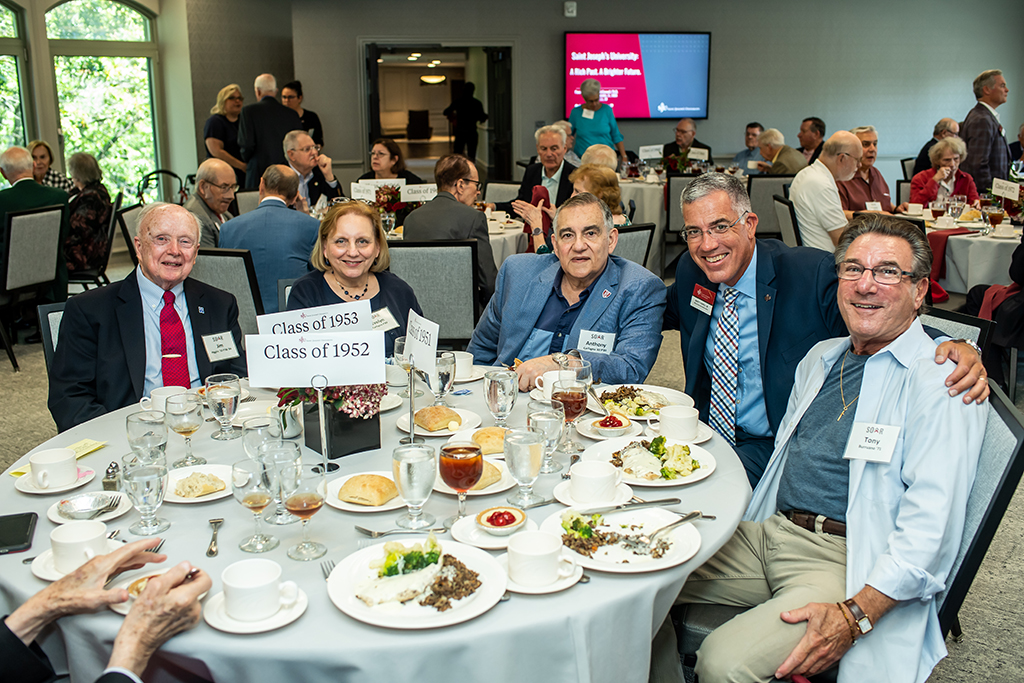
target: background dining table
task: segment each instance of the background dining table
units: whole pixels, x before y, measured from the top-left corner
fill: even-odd
[[[733,533],[751,497],[743,467],[727,442],[716,435],[703,445],[717,460],[717,469],[705,480],[674,488],[633,488],[643,498],[678,496],[683,502],[671,509],[680,512],[698,509],[718,519],[696,521],[702,544],[694,557],[678,566],[641,574],[616,574],[588,570],[591,581],[548,596],[515,594],[475,619],[447,627],[416,631],[383,629],[349,618],[330,601],[320,563],[289,560],[285,552],[300,539],[300,524],[265,527],[281,540],[279,547],[259,556],[241,552],[237,544],[253,532],[252,514],[231,497],[190,505],[164,503],[157,514],[171,521],[163,550],[171,563],[187,560],[207,571],[214,582],[210,597],[222,592],[221,573],[230,563],[261,556],[283,565],[283,579],[295,581],[309,598],[308,608],[298,620],[274,631],[239,636],[213,629],[205,621],[168,641],[154,657],[144,678],[149,683],[206,679],[221,682],[281,681],[373,683],[391,679],[444,683],[454,680],[481,681],[646,682],[651,641],[690,572],[712,555]],[[38,639],[59,671],[70,671],[72,683],[92,682],[103,669],[122,617],[105,609],[95,614],[64,617]],[[40,517],[31,551],[0,557],[0,604],[9,612],[46,585],[21,560],[50,548],[48,535],[55,526],[45,514],[61,495],[29,495],[15,490],[15,478],[6,473],[0,485],[0,514],[34,510]],[[128,453],[124,417],[137,409],[133,406],[109,413],[59,435],[33,450],[68,446],[86,438],[108,442],[105,447],[80,459],[80,464],[96,470],[97,478],[71,493],[99,490],[106,465]],[[350,513],[326,506],[310,520],[310,537],[327,545],[325,560],[340,561],[361,547],[355,523],[377,530],[392,528],[401,511]],[[328,480],[351,473],[391,469],[391,454],[402,435],[395,420],[408,411],[407,399],[400,407],[381,414],[381,448],[340,458],[340,470],[328,475]],[[193,438],[194,451],[212,463],[229,464],[245,459],[241,439],[225,442],[210,439],[217,423],[206,423]],[[495,424],[485,407],[481,380],[456,386],[472,393],[447,397],[452,406],[477,412],[484,426]],[[457,498],[433,492],[424,509],[441,520],[456,512]],[[204,556],[210,537],[209,518],[223,517],[219,556]],[[469,513],[503,503],[509,492],[469,498]],[[136,540],[126,529],[140,517],[135,509],[107,524],[122,531],[121,538]],[[560,473],[540,476],[534,490],[546,498],[561,480]],[[565,509],[560,503],[529,509],[529,517],[538,523]],[[528,395],[520,393],[508,424],[524,425]],[[171,432],[167,449],[168,462],[183,454],[183,440]],[[303,460],[315,464],[322,456],[303,447]],[[438,449],[447,439],[426,437],[426,442]],[[252,391],[260,399],[274,398],[267,390]],[[398,536],[378,541],[397,539],[408,543],[417,536]],[[426,391],[416,405],[426,405],[432,397]],[[447,533],[438,536],[442,545],[452,537]],[[27,453],[14,467],[27,464]],[[576,436],[585,445],[596,443]]]
[[[968,235],[953,235],[948,238],[945,251],[946,277],[939,280],[939,284],[949,292],[966,293],[975,285],[1010,284],[1009,268],[1015,248],[1021,244],[1021,232],[1016,230],[1013,237],[1004,237],[984,236],[979,233]]]
[[[621,201],[626,207],[627,213],[630,198],[635,201],[636,211],[632,220],[633,224],[653,223],[655,228],[648,260],[648,268],[660,278],[664,269],[664,234],[667,223],[667,217],[665,205],[665,182],[651,183],[637,179],[620,180]]]

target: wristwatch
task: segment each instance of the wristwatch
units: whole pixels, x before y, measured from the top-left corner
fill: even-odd
[[[572,357],[578,359],[582,359],[580,352],[574,348],[565,353],[557,352],[550,355],[557,364],[562,365],[568,358]]]
[[[964,338],[952,340],[955,343],[963,343],[971,347],[980,357],[983,353],[977,343],[972,340]]]
[[[859,631],[862,636],[866,634],[872,630],[873,626],[869,618],[855,601],[852,597],[844,601],[844,603],[854,617],[854,621]]]
[[[541,235],[543,230],[539,227],[534,227],[532,231],[532,235],[534,236]]]

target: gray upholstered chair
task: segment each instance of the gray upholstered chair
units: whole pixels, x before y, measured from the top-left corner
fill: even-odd
[[[978,344],[984,354],[988,347],[992,329],[993,321],[958,312],[935,308],[931,308],[919,318],[922,324],[938,329],[953,339],[969,339]]]
[[[672,174],[667,177],[668,187],[667,224],[666,232],[682,233],[683,227],[682,215],[680,209],[680,202],[681,194],[693,179],[697,177],[695,174]]]
[[[488,182],[484,192],[485,202],[494,203],[511,201],[517,198],[520,185],[512,183]]]
[[[122,209],[117,213],[117,217],[121,232],[127,246],[129,255],[134,265],[138,266],[138,258],[134,244],[134,238],[137,233],[138,227],[139,215],[143,207],[142,203],[138,203]]]
[[[243,337],[247,334],[258,334],[256,316],[265,314],[252,256],[249,250],[200,247],[196,262],[189,277],[228,292],[235,296],[239,309],[239,323]]]
[[[59,337],[59,331],[65,306],[65,302],[42,304],[37,307],[37,313],[39,321],[39,328],[42,340],[45,366],[48,372],[51,365]]]
[[[911,194],[911,180],[897,180],[896,184],[897,190],[897,205],[909,202]]]
[[[293,279],[278,279],[278,311],[283,312],[287,310],[287,304],[291,289],[296,279],[292,278]]]
[[[773,195],[775,214],[780,230],[783,242],[790,247],[802,246],[802,240],[799,229],[795,210],[792,201],[779,195]]]
[[[238,206],[238,214],[241,215],[249,212],[255,209],[259,204],[259,190],[248,190],[235,193]]]
[[[758,217],[757,233],[760,237],[766,233],[770,236],[781,234],[781,229],[775,209],[774,200],[775,195],[784,196],[784,186],[792,183],[794,175],[751,175],[749,179],[748,189],[753,213]]]
[[[903,158],[900,162],[904,177],[904,179],[908,181],[912,179],[914,167],[916,163],[916,158]]]
[[[614,254],[647,268],[647,260],[650,253],[655,227],[654,223],[647,223],[628,226],[622,226],[618,228],[618,242],[615,248]]]

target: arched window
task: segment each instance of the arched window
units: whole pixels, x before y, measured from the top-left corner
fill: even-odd
[[[24,45],[21,35],[19,15],[5,5],[0,4],[0,146],[23,145],[27,142],[25,134],[25,114],[23,102],[23,84],[25,80],[22,70],[21,56],[24,55]]]

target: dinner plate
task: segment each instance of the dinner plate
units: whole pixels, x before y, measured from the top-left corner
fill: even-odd
[[[583,566],[577,562],[572,573],[566,577],[561,577],[554,582],[544,586],[523,586],[513,581],[510,576],[507,580],[506,590],[521,594],[540,595],[553,593],[568,589],[580,581],[583,574]],[[496,558],[501,567],[508,573],[508,554],[504,553]],[[575,558],[571,550],[563,547],[563,555]]]
[[[462,422],[458,429],[453,431],[446,428],[435,432],[431,432],[418,425],[416,427],[415,434],[419,436],[436,437],[449,437],[460,431],[477,428],[481,423],[481,417],[476,413],[468,410],[452,408],[461,418]],[[400,430],[407,433],[409,432],[409,417],[408,412],[405,412],[397,418],[396,426]]]
[[[402,405],[403,401],[402,397],[397,394],[387,393],[381,400],[379,407],[379,412],[386,412]]]
[[[715,434],[714,430],[702,421],[698,421],[697,436],[692,440],[683,443],[698,444],[703,443],[711,439]],[[646,436],[652,437],[656,437],[660,435],[660,423],[648,423],[646,430]]]
[[[372,471],[345,475],[326,482],[326,495],[322,488],[319,492],[324,496],[326,504],[336,509],[348,512],[363,513],[381,512],[395,510],[406,507],[406,503],[400,494],[380,506],[369,506],[350,503],[339,499],[338,492],[345,482],[355,476],[365,474],[378,475],[394,481],[393,473],[388,471]]]
[[[106,522],[110,520],[115,519],[127,513],[133,506],[128,495],[123,493],[111,492],[119,496],[119,505],[113,510],[93,518],[94,521]],[[57,524],[63,524],[75,520],[61,515],[58,509],[62,501],[56,501],[47,511],[47,518],[51,521]]]
[[[507,573],[487,551],[453,541],[447,541],[442,544],[443,553],[452,555],[478,574],[481,585],[473,595],[455,602],[450,609],[440,613],[432,607],[419,605],[415,600],[403,604],[391,603],[370,607],[354,596],[358,585],[376,576],[376,570],[369,566],[371,561],[383,558],[382,544],[373,545],[351,554],[342,560],[331,573],[327,581],[328,594],[334,605],[351,618],[374,626],[404,630],[414,630],[444,627],[468,621],[490,610],[506,591]]]
[[[587,417],[578,420],[575,427],[579,435],[592,440],[601,441],[616,437],[610,437],[602,435],[593,428],[592,423],[605,418],[597,418]],[[633,437],[641,435],[644,429],[644,425],[631,419],[629,429],[621,436]]]
[[[174,469],[169,470],[167,489],[164,498],[165,503],[192,504],[208,502],[232,496],[232,469],[231,465],[215,464],[206,464]],[[175,494],[176,483],[180,480],[186,478],[194,472],[199,472],[216,476],[225,483],[225,489],[196,498],[186,498]]]
[[[600,501],[584,502],[575,500],[572,496],[571,491],[571,480],[562,481],[554,487],[553,494],[554,498],[559,502],[569,507],[590,508],[609,505],[617,505],[628,502],[632,498],[633,494],[632,488],[627,484],[621,483],[616,487],[614,499],[607,501]]]
[[[15,487],[18,491],[29,494],[38,495],[43,495],[60,493],[75,489],[84,485],[91,481],[95,476],[95,471],[89,468],[78,466],[78,480],[64,486],[45,488],[39,488],[35,485],[30,471],[15,480]]]
[[[493,484],[481,490],[470,490],[466,492],[467,497],[472,497],[490,495],[503,492],[512,488],[516,483],[505,465],[504,461],[496,460],[489,456],[483,459],[489,461],[501,471],[501,478]],[[457,496],[457,492],[446,484],[442,479],[439,473],[436,476],[433,490],[437,492]]]
[[[575,552],[576,562],[584,568],[613,573],[629,574],[656,571],[678,565],[692,558],[700,549],[701,535],[691,522],[667,532],[672,546],[661,558],[654,559],[649,556],[638,556],[617,546],[600,547],[591,558]],[[646,508],[607,513],[603,515],[601,526],[620,533],[624,527],[638,527],[632,533],[649,533],[680,519],[682,515],[660,508]],[[560,537],[565,533],[560,524],[563,511],[553,513],[541,523],[540,530]]]
[[[617,384],[593,388],[599,398],[605,392],[615,392],[619,387],[626,386],[631,386],[641,390],[645,390],[659,393],[664,396],[670,402],[669,405],[680,405],[690,407],[694,407],[694,400],[684,393],[673,389],[651,385],[641,384]],[[658,416],[652,413],[644,416],[627,416],[632,420],[647,421]]]
[[[700,468],[688,476],[670,480],[646,480],[623,472],[623,481],[632,486],[653,487],[674,487],[693,483],[703,480],[712,474],[716,467],[716,460],[712,454],[699,446],[667,438],[665,444],[670,445],[680,444],[689,446],[692,455],[700,464]],[[624,448],[637,439],[626,437],[620,437],[600,442],[587,448],[581,455],[581,460],[587,461],[591,460],[610,461],[613,453]]]
[[[478,431],[478,427],[471,429],[467,429],[456,432],[453,436],[449,438],[448,443],[459,441],[473,441],[472,437],[475,432]],[[498,453],[486,454],[485,457],[495,459],[504,459],[504,452]]]
[[[122,577],[108,587],[110,589],[127,589],[130,584],[142,577],[162,575],[174,567],[166,567],[155,571],[143,569],[133,573],[133,575],[127,578]],[[135,599],[130,596],[127,602],[108,605],[109,608],[116,613],[123,615],[127,615]],[[202,601],[208,593],[207,591],[198,596],[198,600]]]
[[[65,574],[57,570],[54,564],[52,549],[48,548],[37,556],[31,564],[31,571],[33,575],[40,579],[52,582],[63,578]],[[107,539],[108,551],[114,551],[123,546],[122,541]]]
[[[455,523],[450,530],[453,538],[457,541],[486,550],[499,550],[507,548],[510,538],[520,531],[534,531],[538,529],[537,523],[532,520],[527,519],[522,528],[514,533],[504,536],[496,536],[485,531],[476,524],[476,514],[470,514]]]
[[[225,600],[223,592],[217,594],[208,601],[203,611],[204,620],[212,627],[218,630],[234,634],[255,634],[278,629],[295,621],[305,612],[308,606],[308,598],[304,590],[298,589],[297,600],[291,607],[282,608],[272,616],[262,620],[252,621],[241,621],[234,619],[227,614],[224,604]]]
[[[277,405],[277,400],[258,400],[239,404],[235,417],[231,420],[231,425],[235,427],[241,428],[246,420],[258,417],[266,417],[271,416],[271,408]]]
[[[483,379],[486,372],[493,369],[498,369],[488,366],[482,366],[474,365],[470,376],[463,378],[455,377],[454,383],[458,384],[474,382]]]

